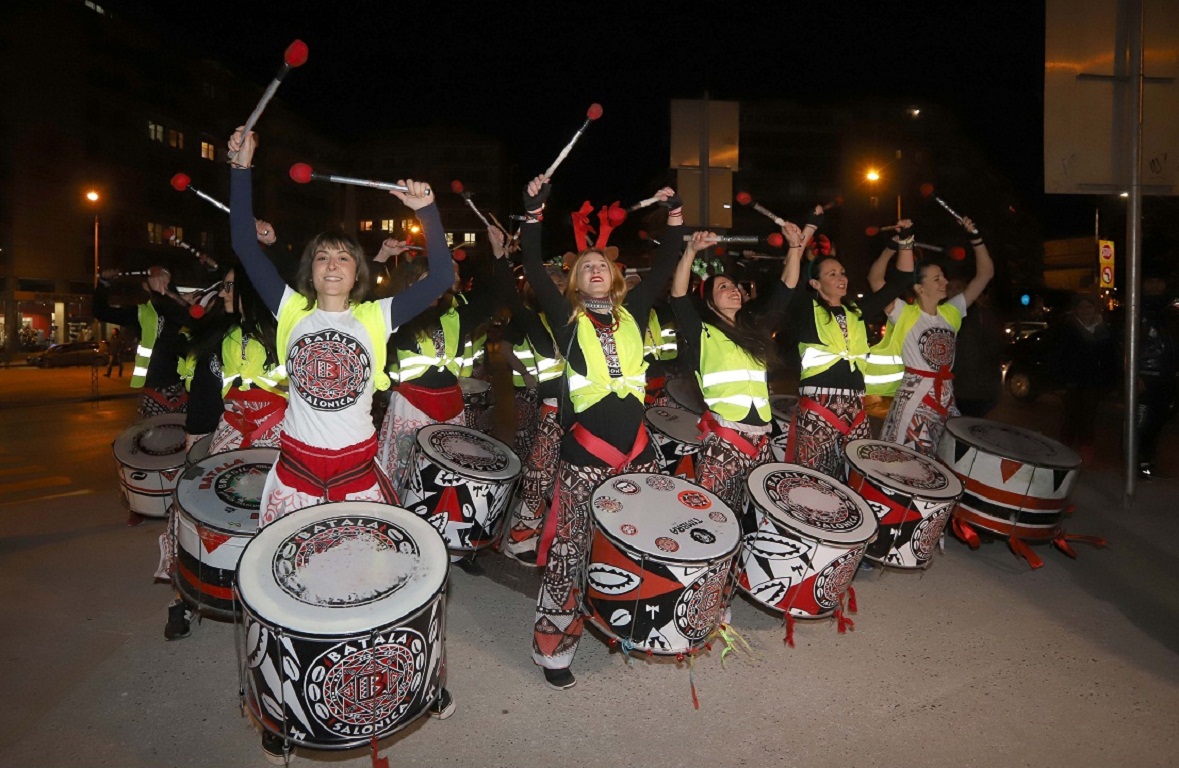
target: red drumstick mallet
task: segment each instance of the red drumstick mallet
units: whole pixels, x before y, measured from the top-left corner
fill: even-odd
[[[752,207],[757,212],[768,218],[780,227],[785,226],[786,221],[776,214],[770,211],[758,203],[754,202],[751,195],[746,192],[739,192],[736,197],[739,204]]]
[[[408,192],[408,188],[404,185],[393,183],[362,179],[314,172],[309,164],[297,163],[290,167],[289,174],[291,179],[300,184],[308,183],[312,180],[324,181],[393,191]],[[428,190],[426,194],[431,194]]]
[[[171,180],[171,186],[178,191],[191,191],[226,213],[230,213],[230,208],[214,198],[192,186],[190,177],[186,174],[182,173],[176,173]]]
[[[275,77],[264,92],[258,103],[244,125],[242,131],[242,136],[248,134],[253,128],[285,77],[290,70],[304,64],[308,57],[308,46],[302,41],[297,39],[287,47],[284,53],[284,62]],[[236,152],[230,152],[228,156],[231,161],[236,156]]]
[[[451,189],[454,193],[459,194],[470,208],[486,227],[490,228],[492,226],[473,202],[471,194],[465,190],[464,186],[460,180],[455,179],[451,183]]]
[[[552,175],[560,164],[564,161],[573,147],[592,122],[600,118],[603,112],[602,105],[593,102],[587,111],[587,119],[570,141],[562,150],[556,159],[548,169],[544,172],[544,178],[551,179]]]
[[[781,233],[772,233],[766,236],[748,235],[722,235],[717,237],[715,242],[719,244],[723,243],[736,244],[764,244],[775,248],[783,246],[784,238]],[[684,235],[683,240],[687,242],[692,240],[693,235]]]

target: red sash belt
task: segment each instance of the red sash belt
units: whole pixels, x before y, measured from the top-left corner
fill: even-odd
[[[457,383],[441,389],[430,388],[406,383],[402,383],[394,389],[411,404],[427,415],[432,420],[438,422],[446,422],[458,416],[463,411],[464,405],[461,390]]]
[[[905,367],[905,373],[916,375],[921,377],[934,379],[932,406],[939,415],[945,416],[949,410],[942,404],[943,384],[947,381],[954,379],[954,375],[948,366],[943,365],[938,371],[929,371],[909,367]]]
[[[285,414],[287,400],[282,396],[260,388],[244,389],[233,387],[224,399],[237,405],[236,410],[225,409],[224,417],[227,424],[243,435],[240,448],[248,448],[255,441],[281,422]]]
[[[635,441],[629,453],[624,454],[608,442],[599,438],[579,423],[575,423],[571,430],[572,437],[586,450],[609,465],[614,471],[621,471],[644,451],[650,441],[645,428],[639,428]],[[553,499],[544,523],[543,532],[538,548],[537,564],[543,567],[547,562],[547,555],[553,539],[556,534],[559,510],[560,482],[559,477],[554,486]]]
[[[801,411],[806,410],[812,412],[845,437],[867,419],[867,412],[862,407],[853,418],[850,424],[846,424],[835,413],[819,402],[809,397],[800,396],[797,402],[795,416],[790,431],[787,443],[786,460],[792,462],[796,457],[796,441],[798,433],[797,425]]]
[[[752,442],[740,431],[720,424],[711,411],[705,411],[698,424],[701,440],[705,439],[711,433],[730,443],[748,457],[755,459],[768,438],[765,434],[760,435],[756,442]]]
[[[283,433],[281,437],[281,452],[276,467],[277,476],[285,484],[302,493],[325,498],[329,501],[344,501],[347,494],[361,492],[378,485],[387,503],[397,503],[397,498],[390,482],[374,461],[377,449],[377,440],[375,434],[363,442],[339,449],[328,449],[307,445]]]

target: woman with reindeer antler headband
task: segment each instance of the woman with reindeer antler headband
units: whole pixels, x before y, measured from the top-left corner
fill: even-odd
[[[656,195],[671,206],[668,221],[671,230],[664,239],[648,278],[628,294],[622,274],[604,253],[603,243],[582,250],[574,260],[564,296],[551,282],[542,264],[540,219],[551,187],[543,174],[530,181],[523,202],[530,218],[522,225],[523,262],[527,276],[548,319],[566,364],[567,397],[560,403],[568,429],[561,443],[561,459],[554,513],[547,523],[539,561],[546,564],[538,597],[533,639],[533,660],[543,669],[547,685],[559,691],[574,686],[575,680],[570,669],[583,629],[580,599],[589,544],[590,521],[589,498],[593,488],[609,477],[622,472],[658,472],[658,466],[644,426],[645,369],[642,330],[636,318],[646,318],[654,300],[672,274],[682,236],[682,202],[673,189],[664,187]]]
[[[713,232],[696,232],[685,248],[672,282],[671,303],[681,334],[681,355],[684,365],[695,372],[707,408],[699,423],[703,443],[696,464],[696,482],[716,494],[734,510],[743,509],[743,479],[750,468],[772,460],[769,441],[771,423],[767,370],[776,357],[771,327],[766,326],[765,318],[782,316],[789,305],[797,283],[805,241],[814,231],[816,225],[809,222],[805,230],[788,221],[781,229],[789,245],[780,280],[775,282],[768,301],[755,315],[747,305],[744,293],[736,282],[724,274],[712,275],[701,284],[701,309],[687,294],[696,255],[718,242]]]
[[[872,437],[864,408],[866,362],[869,350],[865,318],[874,318],[911,283],[911,255],[912,241],[908,241],[909,261],[898,259],[898,274],[879,291],[865,298],[857,305],[848,295],[848,276],[840,260],[833,255],[817,255],[809,264],[809,284],[812,301],[793,301],[790,313],[801,359],[799,397],[787,442],[786,461],[814,469],[836,478],[843,477],[844,446],[852,440]],[[812,220],[821,226],[822,207],[818,207]]]

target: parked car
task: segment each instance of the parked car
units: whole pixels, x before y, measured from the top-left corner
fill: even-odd
[[[45,351],[29,355],[27,359],[29,364],[44,368],[69,366],[74,365],[94,365],[98,366],[107,365],[108,357],[103,344],[97,341],[87,341],[85,342],[73,342],[52,345]]]
[[[1015,399],[1025,402],[1032,402],[1041,394],[1057,388],[1052,379],[1050,364],[1054,333],[1046,328],[1026,335],[1016,337],[1007,347],[1004,365],[1004,383],[1008,391]]]

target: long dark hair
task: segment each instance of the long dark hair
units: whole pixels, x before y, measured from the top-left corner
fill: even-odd
[[[734,324],[730,322],[716,311],[713,301],[713,293],[716,282],[722,277],[733,280],[723,275],[713,275],[706,279],[701,286],[700,315],[703,321],[723,331],[730,340],[760,363],[769,368],[778,362],[776,347],[767,326],[758,322],[760,318],[744,306],[737,312]]]
[[[233,270],[235,312],[229,313],[224,310],[222,300],[213,301],[209,311],[194,330],[192,343],[190,349],[198,361],[206,359],[212,355],[220,355],[223,339],[237,327],[241,327],[243,335],[262,343],[266,353],[265,365],[272,368],[278,364],[276,341],[277,320],[267,307],[248,278],[246,271],[240,264],[227,264],[223,277]]]

